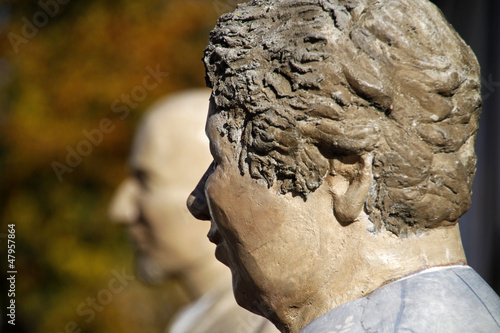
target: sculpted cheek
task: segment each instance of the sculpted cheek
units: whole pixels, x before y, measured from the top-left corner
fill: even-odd
[[[275,202],[272,197],[268,196],[268,189],[264,188],[256,191],[250,191],[247,186],[244,191],[239,194],[237,200],[233,200],[233,205],[238,205],[234,207],[239,207],[238,216],[238,224],[234,226],[243,239],[242,242],[245,247],[247,252],[252,252],[262,247],[267,244],[275,243],[280,241],[280,235],[284,221],[279,210],[279,204]]]

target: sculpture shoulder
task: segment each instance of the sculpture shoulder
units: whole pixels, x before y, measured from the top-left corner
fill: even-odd
[[[343,332],[397,332],[401,331],[426,332],[500,332],[500,298],[474,270],[467,266],[450,266],[452,267],[432,268],[391,283],[381,287],[365,297],[341,305],[315,320],[303,329],[300,333]]]

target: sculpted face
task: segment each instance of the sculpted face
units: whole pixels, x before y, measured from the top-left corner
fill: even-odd
[[[188,109],[200,110],[206,107],[209,93],[205,92],[191,103],[183,103],[185,110],[170,101],[170,109],[153,111],[148,114],[138,131],[130,159],[130,175],[120,186],[116,192],[110,207],[111,218],[127,227],[136,251],[138,273],[146,282],[159,282],[169,276],[186,270],[200,261],[210,257],[213,251],[212,246],[206,240],[208,226],[200,223],[191,216],[185,207],[185,199],[196,182],[199,174],[204,171],[204,167],[211,159],[206,149],[206,140],[203,133],[203,116],[200,111],[196,113]],[[202,101],[203,105],[197,105]]]
[[[392,279],[397,278],[426,267],[464,261],[464,256],[457,224],[449,229],[436,229],[431,233],[401,238],[386,230],[375,232],[374,225],[362,208],[373,179],[372,166],[372,156],[369,152],[360,157],[348,156],[333,158],[329,161],[330,171],[321,186],[304,198],[298,195],[280,193],[278,183],[270,187],[265,180],[252,178],[248,173],[242,173],[238,167],[239,151],[235,144],[219,133],[219,128],[226,126],[226,120],[211,103],[206,130],[214,160],[188,199],[188,208],[196,218],[211,221],[209,240],[217,245],[215,252],[217,259],[232,269],[234,297],[242,307],[270,319],[277,327],[285,332],[295,332],[316,317],[336,306],[364,295]]]
[[[215,113],[211,103],[206,130],[214,160],[188,201],[189,208],[196,217],[203,219],[211,218],[210,240],[217,245],[216,256],[218,260],[230,267],[233,277],[233,286],[238,303],[251,311],[262,314],[268,311],[263,304],[270,305],[274,310],[283,304],[300,305],[312,297],[310,286],[321,284],[325,276],[324,271],[338,271],[347,266],[351,253],[346,249],[345,239],[352,230],[343,227],[335,218],[332,205],[332,193],[346,190],[346,182],[338,178],[327,178],[329,182],[310,195],[306,202],[301,196],[282,195],[276,186],[268,188],[266,181],[253,179],[247,174],[242,175],[238,167],[238,154],[233,144],[216,130],[226,123],[219,113]],[[364,224],[359,225],[361,229],[368,226]],[[264,300],[257,299],[263,294]],[[300,270],[290,269],[299,266]],[[335,259],[332,266],[332,255]]]
[[[303,205],[303,200],[277,194],[276,189],[270,188],[262,181],[252,179],[247,175],[242,176],[238,168],[237,154],[229,141],[221,137],[216,130],[217,126],[223,125],[218,114],[210,114],[207,123],[207,131],[214,160],[206,175],[205,181],[198,186],[205,189],[206,196],[197,199],[207,202],[210,211],[198,212],[212,216],[209,239],[217,245],[216,258],[231,268],[233,275],[233,285],[238,304],[255,311],[254,297],[257,290],[264,288],[269,291],[279,287],[282,295],[297,289],[306,281],[299,281],[290,275],[289,267],[303,263],[308,256],[303,250],[297,253],[298,245],[307,238],[311,251],[318,251],[316,238],[318,226],[310,222],[315,217],[309,209],[310,205]],[[271,257],[273,261],[273,265],[262,265]],[[257,281],[267,281],[261,286]],[[283,284],[287,279],[290,286]],[[296,230],[309,230],[303,233]]]

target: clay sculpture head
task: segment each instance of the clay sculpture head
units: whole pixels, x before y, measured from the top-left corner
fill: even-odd
[[[427,0],[349,1],[334,0],[274,1],[251,1],[220,18],[211,35],[204,59],[212,94],[206,129],[214,161],[188,200],[188,206],[195,217],[212,220],[210,238],[217,246],[216,257],[231,268],[236,299],[244,307],[269,318],[283,331],[296,332],[319,315],[338,305],[363,296],[387,282],[428,267],[465,262],[457,221],[469,206],[476,161],[474,146],[481,108],[479,67],[474,54],[446,21],[440,11]]]

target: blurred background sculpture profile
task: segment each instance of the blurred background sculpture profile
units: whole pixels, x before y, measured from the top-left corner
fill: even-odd
[[[110,217],[127,227],[136,250],[136,265],[138,274],[145,282],[157,283],[176,278],[192,302],[178,314],[167,332],[175,333],[216,332],[277,332],[269,321],[245,310],[237,305],[232,294],[229,270],[213,258],[213,247],[207,239],[208,226],[194,220],[185,206],[185,199],[210,159],[206,137],[203,130],[210,92],[207,88],[173,94],[155,104],[142,120],[136,135],[130,158],[130,175],[118,188],[110,206]]]
[[[211,221],[210,240],[217,244],[216,257],[231,268],[235,295],[239,304],[270,319],[283,332],[325,332],[348,329],[358,332],[390,332],[402,330],[425,332],[456,331],[491,332],[500,330],[500,299],[473,269],[467,266],[457,221],[469,208],[476,161],[474,149],[481,107],[479,66],[473,52],[447,22],[440,11],[427,0],[360,1],[251,1],[220,18],[204,54],[208,86],[213,89],[207,124],[207,130],[214,161],[187,201],[194,217]]]

